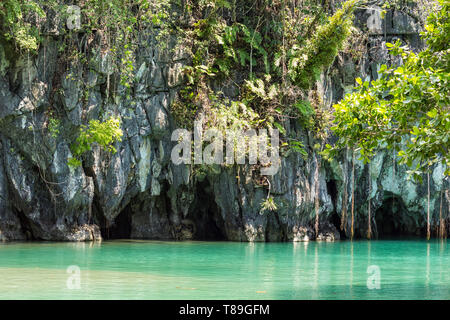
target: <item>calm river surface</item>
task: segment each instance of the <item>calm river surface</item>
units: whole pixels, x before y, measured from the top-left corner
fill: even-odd
[[[311,242],[307,243],[260,243],[128,241],[107,241],[100,243],[56,243],[52,242],[0,243],[0,299],[450,299],[450,248],[446,241],[435,240],[430,242],[413,240],[403,241],[344,241],[332,243]]]

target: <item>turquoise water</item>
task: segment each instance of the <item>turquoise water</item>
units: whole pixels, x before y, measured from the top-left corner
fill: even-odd
[[[0,299],[450,299],[450,249],[446,241],[380,241],[346,241],[331,243],[314,242],[308,243],[252,243],[212,242],[107,241],[100,243],[0,243]],[[76,266],[68,270],[76,273],[67,273],[68,266]]]

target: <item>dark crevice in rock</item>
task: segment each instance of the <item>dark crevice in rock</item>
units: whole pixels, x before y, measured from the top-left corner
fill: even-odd
[[[246,179],[242,177],[240,172],[239,169],[236,173],[236,177],[238,178],[237,182],[238,186],[237,190],[238,196],[239,199],[243,199],[242,191],[244,188],[244,187],[241,183],[241,178]],[[238,209],[238,210],[240,225],[241,230],[245,230],[244,221],[244,217],[242,207],[242,206],[239,202]]]
[[[130,205],[127,205],[119,214],[115,219],[113,225],[109,227],[108,232],[108,238],[104,239],[129,239],[131,234],[131,215],[132,213]]]
[[[331,216],[331,221],[333,225],[339,233],[340,237],[340,240],[344,240],[347,239],[346,235],[344,230],[341,230],[340,226],[341,224],[341,219],[337,213],[338,212],[334,211]]]
[[[333,225],[339,233],[340,235],[340,239],[342,240],[347,238],[343,229],[342,231],[340,227],[341,223],[341,218],[338,214],[336,210],[337,206],[337,200],[338,192],[337,188],[336,181],[332,179],[331,179],[327,181],[326,185],[328,194],[330,195],[333,206],[333,211],[331,215],[330,220]]]
[[[286,241],[287,239],[286,233],[284,228],[282,226],[277,212],[269,212],[267,218],[267,223],[265,231],[265,241],[268,242],[275,242]]]
[[[327,191],[331,198],[332,202],[334,208],[336,208],[338,189],[337,191],[336,181],[334,180],[330,180],[326,182]]]
[[[172,216],[173,211],[170,197],[167,195],[170,189],[169,183],[166,181],[164,181],[161,186],[160,196],[157,197],[156,206],[160,211],[162,213],[166,216],[167,222],[169,226],[170,234],[172,239],[180,240],[179,226],[174,223],[174,219],[177,216]],[[156,153],[156,149],[154,152]]]
[[[95,176],[95,174],[93,168],[89,166],[83,166],[82,168],[84,173],[87,177],[90,177],[94,178]]]
[[[185,226],[192,225],[192,236],[194,240],[226,240],[225,223],[220,213],[220,210],[214,199],[214,195],[212,193],[210,184],[206,179],[197,184],[197,200],[192,209],[183,222]]]
[[[109,226],[105,217],[97,196],[95,193],[93,198],[92,205],[92,214],[95,224],[97,224],[100,228],[101,235],[103,239],[109,239]]]
[[[40,240],[34,235],[33,230],[31,225],[32,223],[29,218],[27,218],[25,214],[20,210],[16,208],[12,208],[15,215],[19,218],[21,229],[26,238],[26,240]]]

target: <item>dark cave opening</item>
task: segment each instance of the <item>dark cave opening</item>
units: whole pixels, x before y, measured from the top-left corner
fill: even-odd
[[[33,232],[30,219],[24,214],[24,212],[16,208],[13,208],[13,211],[18,218],[20,223],[21,229],[24,234],[26,238],[26,240],[38,240],[40,239],[36,238]]]
[[[341,223],[341,219],[337,213],[336,211],[337,199],[337,195],[338,191],[337,190],[336,181],[331,179],[326,182],[327,191],[331,198],[334,209],[334,210],[331,216],[331,221],[334,226],[339,233],[340,235],[340,239],[342,240],[346,239],[346,235],[344,231],[340,229]]]
[[[334,211],[331,216],[331,221],[334,226],[339,233],[340,237],[340,240],[344,240],[348,238],[347,237],[344,230],[341,230],[340,225],[341,227],[341,219],[337,213],[338,212]]]
[[[286,228],[282,226],[279,217],[277,213],[272,212],[267,215],[267,222],[265,232],[265,241],[268,242],[283,242],[287,241],[287,239]]]
[[[328,180],[326,183],[327,191],[331,198],[333,205],[336,206],[337,190],[336,181],[334,180]]]
[[[101,234],[103,239],[107,240],[118,239],[130,239],[131,233],[131,214],[132,214],[130,206],[126,206],[119,214],[114,220],[113,224],[108,226],[106,223],[102,223]]]
[[[384,197],[381,207],[376,210],[375,214],[376,232],[379,239],[400,238],[420,236],[422,232],[412,227],[413,225],[405,221],[405,213],[407,210],[402,200],[398,197],[388,192]]]
[[[193,238],[194,240],[217,241],[222,241],[227,239],[224,230],[224,222],[211,190],[211,186],[208,180],[206,179],[198,183],[197,188],[197,199],[193,208],[188,214],[187,219],[193,223],[194,227]]]

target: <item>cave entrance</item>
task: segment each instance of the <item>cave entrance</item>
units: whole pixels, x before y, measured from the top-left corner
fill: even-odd
[[[344,230],[341,230],[341,218],[336,211],[337,203],[337,196],[338,192],[336,184],[336,180],[331,179],[326,182],[327,191],[331,198],[332,204],[333,204],[334,210],[331,216],[331,221],[334,226],[339,233],[340,235],[340,239],[343,240],[347,238]]]
[[[32,222],[24,213],[24,212],[14,207],[13,206],[13,211],[17,217],[18,217],[21,229],[26,238],[26,240],[39,240],[41,239],[36,238],[33,232],[32,226]]]
[[[193,240],[218,241],[222,241],[227,239],[224,230],[224,222],[219,209],[215,201],[211,186],[208,180],[206,179],[197,183],[196,194],[196,200],[192,210],[191,209],[186,218],[194,224]]]
[[[113,224],[108,227],[105,225],[101,230],[102,238],[106,240],[117,239],[130,239],[131,233],[131,218],[132,212],[129,204],[128,206],[123,209],[115,219]]]
[[[347,235],[346,235],[344,230],[341,230],[341,217],[336,213],[338,212],[334,211],[331,216],[331,221],[333,225],[339,233],[340,237],[340,240],[344,240],[347,239]]]
[[[402,199],[390,193],[385,193],[381,207],[377,209],[375,215],[376,227],[376,231],[379,239],[396,238],[402,238],[414,236],[418,236],[414,227],[412,229],[412,224],[407,221],[407,210]]]

